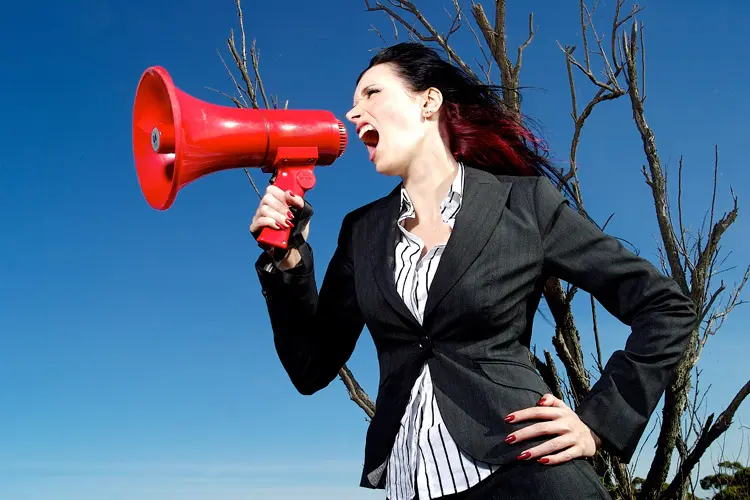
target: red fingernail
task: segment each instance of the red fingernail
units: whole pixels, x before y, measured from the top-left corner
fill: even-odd
[[[504,418],[505,422],[512,422],[514,420],[515,416],[514,415],[510,415]]]
[[[549,463],[549,458],[542,458],[537,461],[542,464],[546,464]]]
[[[546,401],[544,397],[542,398],[541,398],[537,404],[538,405],[543,405]]]
[[[516,436],[512,435],[510,435],[505,438],[505,442],[509,444],[515,441],[516,440]]]
[[[531,455],[530,452],[524,452],[518,456],[517,459],[520,460],[524,460],[528,459]]]
[[[294,227],[294,223],[291,220],[287,219],[286,223],[287,223],[289,227]]]
[[[289,212],[288,210],[287,215],[289,219],[293,219],[294,217],[293,213],[290,210]]]

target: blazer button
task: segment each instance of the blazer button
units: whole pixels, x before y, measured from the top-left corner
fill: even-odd
[[[432,341],[428,336],[421,336],[419,340],[419,347],[425,350],[431,350],[433,346]]]

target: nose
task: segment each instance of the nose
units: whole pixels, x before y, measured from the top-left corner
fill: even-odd
[[[346,113],[346,118],[351,122],[355,124],[356,124],[357,119],[361,118],[361,114],[360,112],[357,108],[357,106],[354,106],[351,110]]]

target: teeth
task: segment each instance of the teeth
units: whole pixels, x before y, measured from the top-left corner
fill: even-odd
[[[362,139],[365,133],[369,131],[374,131],[375,129],[372,125],[368,124],[366,124],[360,129],[359,134],[360,139]]]

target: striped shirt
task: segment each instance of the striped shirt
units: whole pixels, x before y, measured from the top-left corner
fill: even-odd
[[[428,366],[425,364],[412,389],[410,399],[401,421],[401,426],[387,464],[386,489],[387,498],[391,500],[412,500],[417,492],[420,500],[431,499],[463,491],[489,476],[498,467],[476,461],[458,449],[445,427],[436,402]],[[414,316],[421,324],[430,286],[446,245],[435,245],[420,259],[424,246],[423,242],[404,228],[403,223],[406,219],[415,217],[414,209],[406,189],[401,189],[401,212],[398,222],[401,234],[396,245],[395,279],[398,292]],[[464,178],[464,166],[460,163],[458,172],[440,208],[443,220],[452,230],[456,216],[461,208]]]

